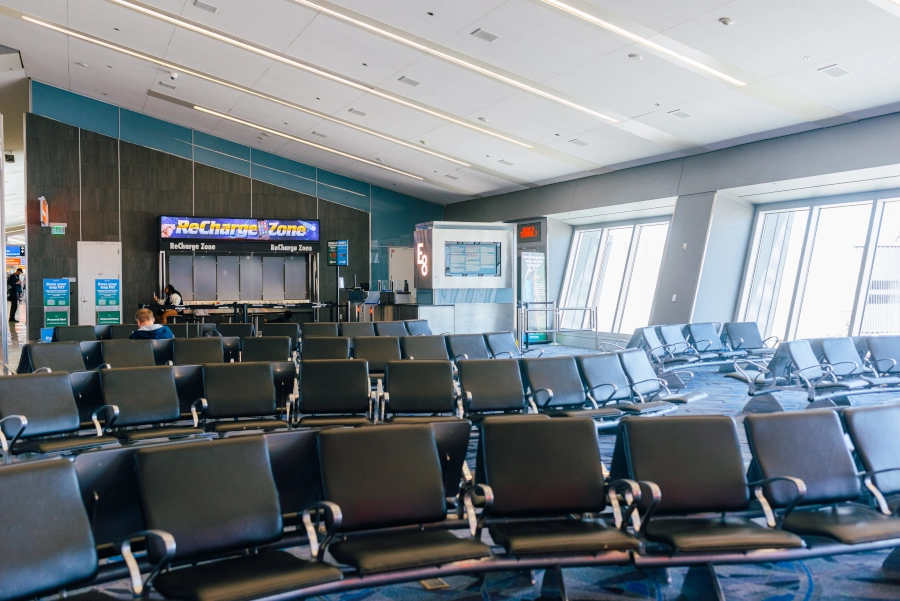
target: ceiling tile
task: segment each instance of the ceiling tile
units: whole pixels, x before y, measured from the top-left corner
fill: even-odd
[[[330,114],[335,113],[365,93],[347,86],[293,67],[280,63],[275,63],[252,87],[258,90],[301,105]]]
[[[251,86],[264,74],[274,61],[250,52],[184,29],[178,29],[173,35],[165,56],[168,60],[244,85]]]
[[[250,2],[243,0],[203,0],[219,9],[214,14],[197,7],[189,0],[185,4],[180,14],[184,17],[216,29],[280,52],[285,51],[310,22],[314,19],[317,13],[292,2],[281,0],[254,0]]]
[[[300,135],[320,123],[321,119],[312,115],[263,99],[248,94],[243,96],[231,109],[229,113],[234,116],[260,124],[293,135]]]
[[[333,114],[335,116],[362,126],[403,139],[418,139],[420,135],[442,126],[446,121],[422,112],[370,94],[364,94]],[[364,117],[349,112],[350,107],[365,113]]]
[[[112,3],[107,0],[68,0],[68,26],[108,41],[121,44],[133,49],[152,54],[159,57],[164,55],[175,30],[175,26]]]
[[[567,153],[603,166],[614,165],[649,156],[660,155],[669,151],[669,149],[613,126],[600,128],[578,134],[548,145],[551,148]],[[571,142],[572,139],[587,144],[583,146]]]

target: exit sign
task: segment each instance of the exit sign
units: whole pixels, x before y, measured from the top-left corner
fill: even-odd
[[[65,235],[66,231],[66,225],[51,225],[51,235]]]

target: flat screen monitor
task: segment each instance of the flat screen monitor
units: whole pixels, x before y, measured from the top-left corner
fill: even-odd
[[[473,277],[491,277],[500,276],[501,242],[445,242],[445,276]]]

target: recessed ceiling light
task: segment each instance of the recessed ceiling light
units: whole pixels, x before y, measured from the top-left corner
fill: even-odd
[[[469,122],[438,112],[339,75],[313,66],[272,51],[258,47],[165,13],[125,0],[109,0],[109,1],[164,21],[271,59],[343,84],[390,101],[485,134],[529,149],[533,146],[495,132],[485,130]],[[59,31],[67,31],[24,15],[22,19]]]
[[[674,117],[682,119],[686,119],[691,117],[692,115],[680,109],[676,109],[667,113]]]
[[[76,65],[87,68],[88,66],[88,64],[81,62],[76,62]]]
[[[566,12],[624,37],[642,45],[655,50],[739,87],[745,86],[746,83],[667,48],[648,39],[635,34],[567,4],[559,0],[541,0],[544,2]]]
[[[568,142],[578,146],[586,146],[589,144],[588,143],[582,140],[575,138],[577,139],[572,139],[568,141]]]
[[[509,166],[513,166],[514,164],[508,161],[504,160],[500,159],[502,160],[498,160],[498,163]]]
[[[327,135],[320,132],[314,131],[311,134],[322,138],[327,138]]]
[[[157,65],[168,70],[172,73],[181,72],[197,78],[248,94],[343,126],[429,155],[467,167],[472,166],[465,162],[422,147],[405,140],[393,137],[351,122],[303,106],[253,89],[199,72],[192,71],[183,67],[152,56],[138,52],[122,46],[83,34],[72,29],[51,24],[23,15],[23,20],[93,44],[125,54]],[[530,148],[532,147],[515,141],[516,144]],[[283,123],[288,126],[288,121]],[[473,128],[480,131],[480,128]]]
[[[489,120],[488,118],[484,117],[478,117],[478,119],[479,121],[487,123]]]
[[[193,4],[198,8],[214,14],[218,11],[218,7],[208,3],[201,0],[194,0]]]
[[[642,56],[638,54],[633,53],[628,55],[628,58],[632,60],[639,61],[643,60]]]
[[[818,71],[826,74],[832,77],[837,78],[845,76],[850,74],[851,72],[836,64],[818,69]]]
[[[458,180],[459,178],[455,176],[448,174],[446,174],[445,177],[450,179],[453,180]]]
[[[510,85],[613,123],[617,123],[618,119],[606,115],[553,94],[480,66],[461,59],[426,45],[385,30],[309,0],[292,0],[295,2],[356,26],[418,50]],[[111,0],[126,5],[132,5],[126,0]]]
[[[361,116],[365,116],[367,113],[354,108],[351,108],[347,111],[349,112],[356,115]]]
[[[399,81],[414,87],[420,85],[420,82],[406,76],[402,76],[398,78],[398,82]]]
[[[717,20],[722,24],[722,25],[727,26],[734,24],[734,20],[728,17],[724,17]]]
[[[424,178],[385,165],[377,164],[364,158],[329,147],[325,146],[276,130],[250,122],[210,109],[200,106],[194,105],[194,109],[205,113],[262,131],[331,153],[385,169],[423,182]]]
[[[175,90],[176,86],[167,82],[161,81],[159,81],[159,85],[166,88],[173,90]]]
[[[487,31],[481,28],[477,28],[469,34],[472,36],[487,42],[492,42],[499,38],[500,36]]]

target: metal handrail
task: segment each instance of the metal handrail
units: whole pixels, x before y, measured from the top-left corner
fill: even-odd
[[[527,348],[528,335],[533,333],[552,334],[555,342],[555,335],[560,332],[571,331],[593,331],[596,339],[597,335],[598,313],[596,307],[556,307],[555,302],[549,301],[519,303],[519,318],[517,322],[517,339]],[[563,311],[587,311],[590,318],[589,328],[562,328],[560,324],[562,323],[561,317]],[[531,312],[552,314],[551,327],[538,330],[532,330],[529,321],[529,316]],[[549,305],[549,307],[534,307],[530,305]],[[598,344],[597,339],[594,346]]]

